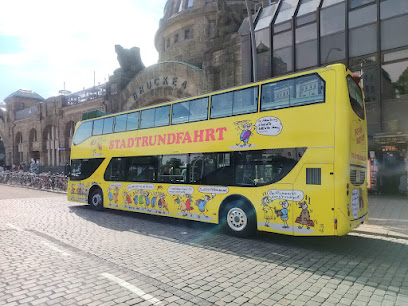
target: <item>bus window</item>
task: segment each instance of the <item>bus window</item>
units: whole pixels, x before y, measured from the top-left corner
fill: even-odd
[[[177,124],[184,123],[188,122],[189,116],[189,112],[190,102],[188,101],[189,102],[184,102],[173,104],[172,115],[172,124]]]
[[[134,182],[152,182],[156,181],[157,158],[153,156],[143,156],[139,157],[129,157],[127,160],[127,165],[128,173],[125,181]]]
[[[293,106],[303,105],[321,102],[324,102],[325,87],[324,82],[318,75],[309,75],[307,76],[303,76],[294,80],[296,89],[296,97],[293,102]]]
[[[139,128],[139,111],[127,114],[127,124],[126,129],[127,131],[136,130]]]
[[[252,87],[250,88],[249,88],[233,92],[234,93],[233,108],[233,115],[244,114],[255,112],[257,111],[258,101],[258,87]]]
[[[76,145],[80,144],[81,143],[90,137],[91,137],[92,133],[92,131],[93,121],[89,121],[81,123],[77,130],[76,129],[75,135],[73,140],[73,144]]]
[[[103,134],[109,134],[113,132],[113,129],[114,117],[111,117],[103,119]]]
[[[314,75],[308,75],[300,77],[267,84],[263,84],[261,88],[262,92],[261,99],[261,111],[304,105],[315,103],[324,102],[325,88],[324,81],[316,74]]]
[[[141,129],[153,127],[154,125],[155,112],[155,108],[150,109],[144,110],[141,113],[141,120],[140,127]]]
[[[154,126],[157,127],[161,126],[165,126],[169,125],[170,111],[170,106],[162,106],[164,107],[159,107],[155,108],[155,115]]]
[[[214,153],[194,154],[190,154],[190,182],[193,183],[211,185],[233,185],[233,168],[231,165],[231,155],[230,151],[225,153]]]
[[[197,121],[206,120],[208,117],[208,97],[200,99],[190,101],[189,116],[189,122],[193,122]]]
[[[127,116],[129,115],[126,114],[122,115],[116,116],[115,123],[115,132],[121,132],[126,131]]]
[[[126,159],[124,158],[112,158],[105,172],[104,177],[105,181],[125,181],[125,173]]]
[[[210,119],[217,118],[225,117],[233,115],[232,114],[232,106],[233,94],[232,92],[228,92],[226,93],[220,94],[212,96],[211,107],[211,112]]]
[[[208,115],[208,98],[197,99],[190,101],[173,104],[172,124],[176,124],[189,122],[193,122],[197,121],[206,120]]]
[[[83,180],[89,178],[96,170],[100,165],[104,159],[102,158],[97,158],[93,159],[75,159],[71,160],[71,167],[70,180],[75,181]]]
[[[258,87],[252,87],[250,88],[242,89],[216,95],[212,96],[211,111],[211,118],[219,118],[234,115],[251,113],[257,111],[258,91]]]
[[[188,154],[182,154],[180,155],[167,155],[159,157],[159,171],[158,180],[159,182],[176,183],[182,183],[186,182],[187,178],[187,162]]]
[[[266,84],[262,85],[261,109],[262,111],[267,110],[289,107],[294,98],[294,92],[293,79],[289,79],[291,80],[286,80],[278,82]]]
[[[298,162],[296,155],[289,154],[285,151],[290,151],[290,149],[280,149],[278,150],[261,150],[257,151],[235,152],[234,154],[235,180],[234,185],[243,186],[255,186],[269,184],[277,182],[284,178],[293,168]],[[292,157],[286,157],[290,155]]]
[[[361,119],[365,119],[364,112],[364,104],[361,90],[359,86],[354,81],[351,76],[347,76],[347,82],[349,93],[350,102],[353,110]]]
[[[97,119],[99,120],[94,120],[93,129],[92,135],[94,136],[99,135],[101,135],[103,131],[103,119]]]

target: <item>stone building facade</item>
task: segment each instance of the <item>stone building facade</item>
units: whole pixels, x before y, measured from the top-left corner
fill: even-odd
[[[242,84],[240,36],[238,31],[247,13],[245,0],[168,0],[164,8],[164,14],[155,37],[155,45],[160,57],[157,64],[147,67],[142,62],[139,48],[125,49],[118,45],[115,48],[120,68],[115,70],[108,83],[73,94],[51,97],[46,99],[33,92],[22,90],[14,92],[5,99],[7,110],[0,114],[0,136],[5,145],[6,166],[25,164],[27,168],[32,158],[37,160],[43,171],[51,170],[60,171],[69,160],[71,144],[75,124],[80,120],[84,112],[95,110],[112,113],[129,110],[145,106],[202,94],[207,92]],[[252,7],[258,1],[249,1]]]

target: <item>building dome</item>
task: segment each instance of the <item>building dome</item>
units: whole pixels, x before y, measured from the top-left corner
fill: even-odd
[[[160,25],[155,37],[155,45],[159,55],[159,61],[179,61],[202,67],[205,54],[222,48],[222,44],[231,34],[235,34],[238,30],[244,17],[247,16],[245,1],[227,0],[168,0],[164,9],[164,17],[160,20]],[[256,1],[249,1],[253,3]]]
[[[11,94],[4,99],[5,103],[6,102],[11,99],[25,99],[42,101],[45,99],[38,94],[30,90],[23,89],[19,89],[19,90]]]

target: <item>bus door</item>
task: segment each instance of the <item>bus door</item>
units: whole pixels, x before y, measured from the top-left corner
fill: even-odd
[[[294,231],[294,235],[334,235],[334,185],[333,164],[304,164],[302,169],[296,179],[294,186],[294,194],[298,194],[297,199],[304,198],[295,202],[292,212]]]

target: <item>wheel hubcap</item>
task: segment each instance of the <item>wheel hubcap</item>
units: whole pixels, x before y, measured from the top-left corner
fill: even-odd
[[[98,206],[101,202],[102,198],[100,194],[95,194],[92,198],[92,203],[94,206]]]
[[[233,208],[228,211],[227,217],[227,221],[230,228],[235,231],[242,231],[246,227],[248,220],[246,214],[242,209],[238,208]]]

